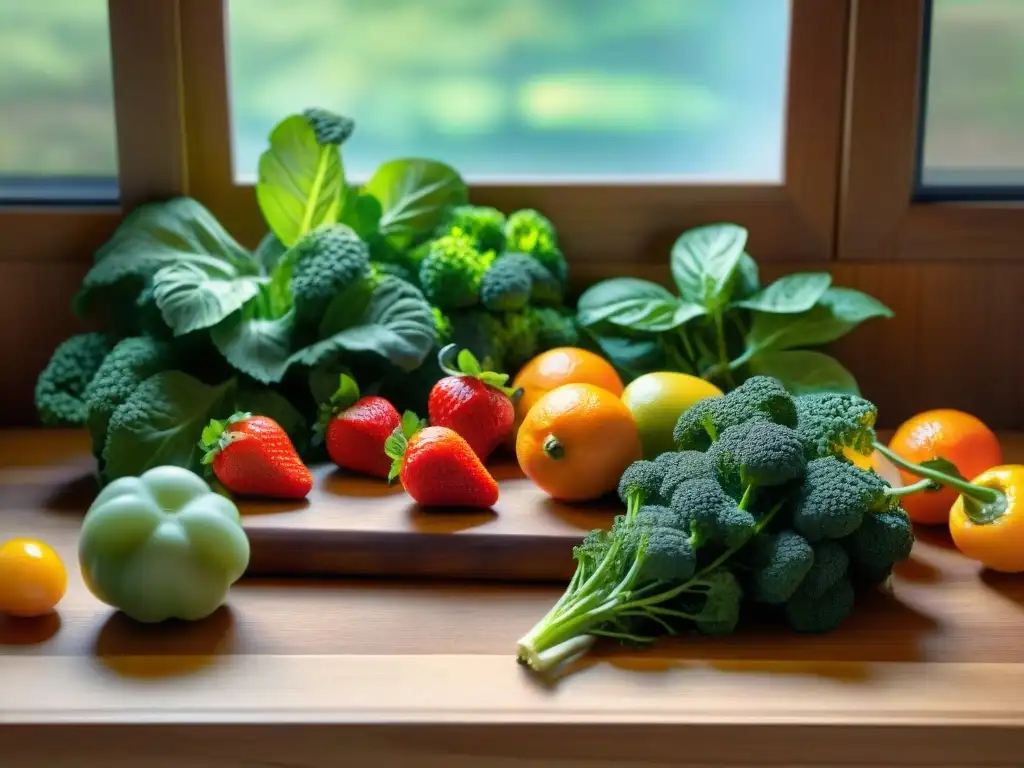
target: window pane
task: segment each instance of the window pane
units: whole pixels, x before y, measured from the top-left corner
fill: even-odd
[[[90,196],[116,194],[116,148],[110,51],[106,0],[0,0],[0,191],[0,197]]]
[[[236,178],[250,182],[271,126],[285,115],[315,105],[333,109],[356,119],[356,129],[344,153],[349,176],[366,178],[381,161],[398,156],[426,156],[450,162],[469,178],[693,176],[761,182],[781,181],[789,27],[789,0],[235,0],[229,3],[229,58]]]
[[[1024,0],[934,0],[932,8],[922,178],[924,186],[945,185],[981,186],[1024,185]]]

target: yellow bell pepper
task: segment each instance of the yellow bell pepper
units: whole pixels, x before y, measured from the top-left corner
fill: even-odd
[[[995,571],[1010,573],[1024,572],[1024,465],[1001,465],[990,469],[973,479],[971,485],[991,491],[989,498],[979,498],[985,494],[961,494],[951,508],[949,519],[949,529],[955,545],[963,554]]]

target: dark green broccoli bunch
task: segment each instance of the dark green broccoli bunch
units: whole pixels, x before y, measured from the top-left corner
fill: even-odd
[[[584,653],[597,636],[644,643],[688,629],[715,636],[734,632],[746,606],[779,613],[795,631],[822,632],[836,628],[853,609],[857,589],[877,585],[888,577],[894,564],[908,558],[913,541],[910,524],[897,499],[911,489],[892,489],[878,474],[857,468],[844,457],[844,450],[873,442],[873,407],[865,400],[825,396],[792,397],[775,378],[754,377],[726,395],[701,401],[680,415],[675,432],[677,451],[633,463],[620,478],[619,495],[626,509],[608,530],[591,531],[574,551],[578,569],[565,592],[549,613],[519,643],[518,660],[541,672]]]
[[[505,248],[505,236],[506,216],[494,207],[471,205],[463,205],[450,208],[434,237],[452,236],[469,238],[480,252],[491,251],[500,254]]]
[[[516,252],[509,252],[497,258],[484,275],[480,285],[480,299],[485,308],[495,311],[521,310],[529,304],[537,306],[556,306],[562,303],[563,287],[552,274],[531,256]]]
[[[291,288],[293,296],[296,324],[314,326],[319,324],[332,300],[339,294],[371,276],[368,247],[351,228],[340,224],[322,226],[304,235],[289,252],[287,257],[291,263]]]
[[[37,380],[35,391],[35,406],[44,425],[69,425],[80,426],[85,423],[88,411],[84,395],[87,387],[113,346],[114,339],[106,334],[95,332],[89,332],[70,337],[58,345],[46,366]]]
[[[522,209],[510,214],[505,225],[505,251],[529,254],[545,267],[557,280],[564,287],[568,279],[568,266],[559,245],[556,231],[551,221],[539,212],[532,209]]]
[[[579,339],[574,312],[560,307],[538,307],[528,306],[520,310],[495,314],[478,307],[439,314],[448,322],[441,321],[445,331],[444,338],[470,350],[479,360],[490,359],[489,369],[512,374],[533,357],[541,352],[557,347],[578,345]]]
[[[449,234],[426,242],[423,257],[418,269],[419,285],[429,302],[443,310],[449,310],[473,306],[479,303],[481,280],[496,257],[493,251],[480,251],[472,238],[462,234]]]

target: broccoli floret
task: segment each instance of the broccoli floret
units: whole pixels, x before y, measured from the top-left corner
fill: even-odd
[[[532,261],[529,257],[522,254],[513,253],[502,256],[496,260],[484,274],[480,284],[480,301],[488,309],[495,311],[517,310],[526,306],[530,299],[532,281],[529,273],[523,266],[522,261]]]
[[[733,633],[738,625],[743,591],[734,574],[727,569],[719,568],[702,577],[691,581],[689,593],[684,594],[683,605],[688,606],[698,632],[710,636],[725,636]],[[693,599],[694,593],[703,594],[701,598]],[[699,607],[694,611],[693,602],[699,602]]]
[[[749,511],[740,508],[735,500],[729,496],[714,477],[698,477],[680,484],[671,498],[671,506],[692,522],[692,530],[700,542],[720,543],[727,547],[738,547],[750,539],[758,529],[758,522]]]
[[[708,462],[706,454],[699,451],[682,451],[663,454],[654,460],[656,465],[662,466],[663,479],[660,491],[663,499],[671,500],[679,486],[685,482],[696,478],[710,476],[712,472],[711,464]]]
[[[639,460],[632,463],[625,471],[621,477],[618,486],[618,495],[631,514],[644,505],[657,505],[662,503],[660,492],[663,478],[661,470],[653,461]]]
[[[562,347],[576,347],[580,341],[574,315],[570,312],[551,307],[527,307],[524,311],[528,321],[533,329],[538,353],[547,350]]]
[[[506,216],[496,208],[484,206],[463,205],[452,207],[439,229],[436,236],[441,237],[446,235],[465,236],[470,238],[480,252],[493,251],[499,253],[505,249],[505,238],[504,229],[506,222]]]
[[[369,277],[369,248],[348,226],[336,224],[319,227],[304,235],[293,247],[287,257],[292,263],[292,285],[296,322],[307,325],[318,325],[332,300],[348,288]]]
[[[678,530],[685,533],[689,533],[689,521],[672,507],[654,504],[647,504],[638,509],[632,519],[633,524],[649,527],[664,527]]]
[[[853,610],[855,599],[854,589],[849,579],[843,576],[820,595],[813,595],[801,587],[786,604],[785,613],[788,624],[794,631],[808,633],[820,633],[830,631],[838,627]]]
[[[502,373],[508,370],[505,361],[506,352],[504,343],[505,329],[498,317],[480,309],[447,312],[452,328],[451,340],[461,348],[469,349],[477,358],[485,369]]]
[[[799,592],[810,598],[819,598],[829,589],[841,579],[847,575],[849,564],[849,556],[841,544],[835,541],[825,540],[813,544],[814,560],[812,567],[801,583]]]
[[[84,396],[85,390],[114,344],[113,338],[101,333],[90,332],[72,336],[57,346],[48,363],[37,379],[34,396],[36,408],[41,422],[46,425],[83,425],[88,411]]]
[[[693,575],[696,567],[696,557],[689,534],[678,529],[655,524],[651,526],[647,520],[634,520],[629,531],[623,531],[619,534],[627,538],[624,552],[631,560],[638,559],[638,572],[636,578],[638,584],[656,581],[675,582],[684,581]]]
[[[90,433],[95,455],[101,456],[106,444],[109,422],[116,409],[125,402],[142,382],[156,374],[174,367],[177,363],[176,356],[168,344],[145,336],[126,338],[117,343],[100,365],[85,391],[84,398],[87,409],[86,424]]]
[[[523,209],[510,214],[505,225],[506,251],[528,254],[539,262],[563,285],[567,282],[568,271],[566,261],[559,247],[555,230],[550,220],[534,209]]]
[[[453,341],[453,327],[450,319],[439,307],[432,307],[431,309],[434,322],[436,342],[439,347],[446,346]]]
[[[749,544],[744,554],[751,569],[748,594],[756,602],[779,605],[790,599],[814,565],[814,553],[810,544],[794,531],[784,530],[777,534],[761,533]]]
[[[431,303],[445,310],[472,306],[479,302],[481,280],[494,260],[494,253],[489,251],[482,253],[475,247],[473,240],[465,236],[447,235],[431,241],[420,266],[419,281],[424,294]]]
[[[877,473],[863,470],[842,459],[829,456],[808,462],[802,486],[792,499],[792,526],[812,543],[824,539],[839,539],[849,535],[860,527],[866,514],[883,509],[889,502],[886,492],[888,485]]]
[[[871,452],[875,438],[874,428],[877,416],[877,408],[869,401],[856,395],[835,393],[816,393],[796,397],[797,429],[805,444],[808,459],[830,456],[842,456],[845,449],[849,448],[866,455]]]
[[[733,406],[725,397],[716,396],[699,400],[681,414],[674,428],[673,436],[677,451],[706,451],[724,430],[754,418],[756,414]]]
[[[735,482],[745,490],[750,487],[766,487],[782,485],[802,477],[807,465],[802,441],[794,429],[768,421],[757,419],[727,428],[710,448],[707,454],[708,458],[728,484]]]
[[[889,576],[894,565],[909,558],[914,541],[911,522],[905,511],[900,506],[892,506],[880,512],[866,515],[862,525],[842,541],[850,556],[852,570],[858,581],[873,584],[881,583]]]
[[[322,145],[332,144],[339,145],[343,143],[350,137],[354,130],[355,124],[353,120],[321,108],[310,108],[303,111],[302,115],[313,129],[318,143]]]
[[[727,394],[728,399],[743,403],[745,408],[762,414],[774,423],[789,427],[797,427],[797,415],[794,399],[776,378],[765,376],[753,376],[744,381],[741,385]]]
[[[536,355],[538,350],[536,330],[528,314],[521,312],[510,312],[505,314],[502,320],[502,330],[499,337],[499,343],[504,350],[504,362],[507,369],[511,371],[517,370]]]

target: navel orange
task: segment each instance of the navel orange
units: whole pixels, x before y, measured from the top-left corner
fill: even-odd
[[[952,462],[963,476],[970,479],[993,467],[1002,464],[1002,453],[997,437],[982,421],[972,415],[953,409],[934,409],[917,414],[899,426],[888,446],[898,456],[914,463],[919,463],[940,456]],[[930,525],[947,524],[950,510],[958,495],[954,490],[944,489],[937,492],[920,492],[901,498],[901,504],[915,523]],[[921,478],[901,470],[900,475],[904,484],[914,483]]]
[[[638,430],[628,409],[617,394],[591,384],[566,384],[541,395],[527,414],[518,432],[516,452],[520,466],[527,477],[553,498],[568,501],[583,501],[596,499],[615,489],[624,470],[642,456],[642,446]]]

